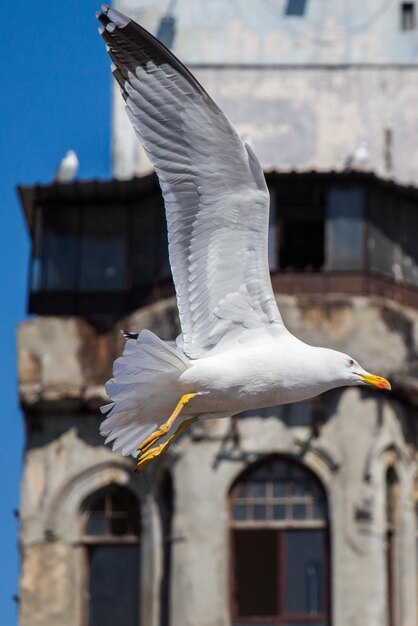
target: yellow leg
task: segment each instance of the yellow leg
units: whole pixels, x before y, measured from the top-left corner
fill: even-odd
[[[193,424],[197,420],[197,416],[189,419],[182,422],[175,432],[166,442],[148,450],[147,452],[143,453],[139,459],[135,469],[137,472],[141,470],[153,460],[153,459],[158,457],[165,452],[168,448],[179,436],[182,432]]]
[[[173,412],[165,423],[164,423],[143,441],[138,448],[139,457],[140,456],[149,450],[158,440],[169,432],[174,422],[180,414],[183,409],[197,394],[195,393],[190,393],[182,396]]]

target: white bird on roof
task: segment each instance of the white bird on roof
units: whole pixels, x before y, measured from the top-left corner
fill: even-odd
[[[68,150],[67,152],[59,164],[56,171],[54,179],[55,181],[60,183],[71,182],[76,176],[78,172],[79,166],[79,161],[77,155],[74,150]]]
[[[365,140],[361,140],[351,155],[347,159],[345,164],[347,169],[358,170],[365,170],[369,164],[370,158],[369,143]]]
[[[251,147],[243,143],[227,119],[184,65],[154,37],[130,19],[111,8],[105,7],[98,17],[102,25],[100,31],[112,61],[113,73],[121,88],[129,118],[158,174],[166,208],[170,259],[177,297],[182,333],[174,347],[145,329],[137,335],[128,333],[124,354],[114,362],[113,378],[105,385],[111,402],[101,409],[107,415],[101,425],[101,432],[121,454],[138,456],[138,470],[166,450],[182,431],[197,419],[226,417],[247,410],[308,399],[335,387],[367,384],[384,389],[390,389],[388,380],[367,372],[350,356],[333,350],[307,345],[291,334],[284,326],[270,282],[267,251],[269,195],[261,167]]]

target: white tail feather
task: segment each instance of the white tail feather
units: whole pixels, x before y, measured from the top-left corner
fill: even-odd
[[[105,388],[111,402],[103,406],[100,410],[107,415],[100,427],[101,434],[106,437],[106,443],[112,443],[113,450],[120,450],[123,455],[136,455],[137,447],[159,426],[155,416],[156,400],[162,400],[170,387],[189,366],[189,361],[179,350],[161,340],[149,330],[143,330],[136,339],[128,339],[122,356],[115,361],[113,369],[113,378],[106,383]],[[164,414],[158,417],[161,424],[168,416]]]

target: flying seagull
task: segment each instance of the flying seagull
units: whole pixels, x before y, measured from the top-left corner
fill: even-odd
[[[74,179],[77,174],[79,166],[79,161],[77,155],[74,150],[68,150],[64,157],[60,162],[56,171],[54,179],[57,182],[61,183],[70,182]]]
[[[129,118],[158,174],[166,208],[170,260],[176,292],[182,332],[174,347],[145,329],[137,335],[128,333],[123,355],[114,362],[113,377],[105,387],[111,402],[101,408],[106,417],[101,425],[101,432],[122,454],[136,457],[138,470],[163,453],[182,431],[196,420],[226,417],[247,410],[305,400],[338,386],[370,385],[383,389],[391,389],[387,379],[368,373],[351,356],[329,349],[308,345],[291,334],[283,323],[270,282],[267,250],[269,194],[261,167],[250,145],[243,143],[225,116],[186,67],[162,44],[139,25],[119,12],[106,6],[97,15],[102,25],[99,30],[112,61],[112,71],[121,88]]]

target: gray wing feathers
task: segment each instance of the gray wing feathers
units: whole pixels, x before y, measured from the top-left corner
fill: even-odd
[[[249,328],[282,322],[271,287],[267,261],[268,193],[262,170],[251,148],[243,144],[227,119],[187,69],[160,43],[138,25],[110,8],[98,17],[105,27],[102,32],[115,68],[114,73],[121,87],[130,120],[158,174],[166,208],[170,259],[177,294],[183,337],[183,351],[191,358],[198,358],[219,342],[220,338],[239,327]]]

